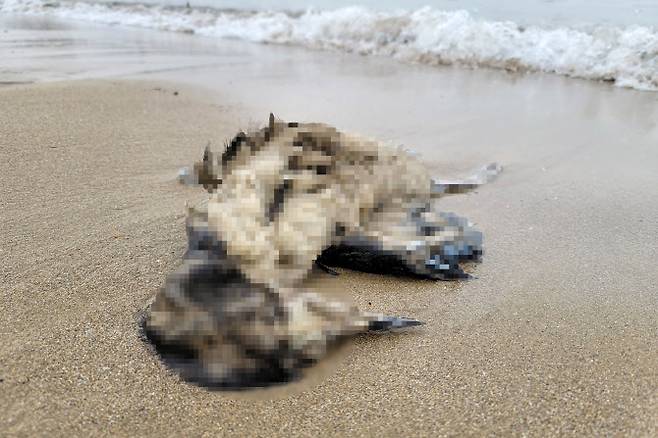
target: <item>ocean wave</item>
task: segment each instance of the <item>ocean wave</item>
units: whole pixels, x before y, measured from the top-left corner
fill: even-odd
[[[30,0],[5,0],[0,7],[0,12],[52,15],[70,19],[153,28],[162,30],[193,33],[219,38],[239,39],[260,43],[288,44],[317,49],[330,49],[369,55],[389,56],[401,61],[434,64],[495,68],[513,71],[540,71],[580,78],[613,82],[618,86],[658,91],[658,29],[640,26],[619,27],[599,26],[580,28],[522,26],[510,21],[488,21],[475,18],[466,11],[441,11],[427,7],[413,11],[376,12],[362,7],[349,7],[332,10],[308,10],[300,12],[226,10],[207,8],[168,7],[139,4]]]

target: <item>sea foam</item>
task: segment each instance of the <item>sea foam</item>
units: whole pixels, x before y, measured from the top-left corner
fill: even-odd
[[[522,26],[510,21],[488,21],[474,17],[466,11],[441,11],[427,7],[412,11],[377,12],[361,7],[349,7],[332,10],[308,10],[300,12],[226,10],[209,8],[166,7],[141,4],[93,3],[65,1],[21,0],[5,0],[0,7],[2,13],[44,14],[71,19],[193,33],[218,38],[240,39],[260,43],[288,44],[317,49],[330,49],[369,55],[387,56],[404,62],[495,68],[516,71],[540,71],[580,78],[613,82],[618,86],[658,91],[658,29],[641,26],[618,27],[606,25],[576,28],[560,27]]]

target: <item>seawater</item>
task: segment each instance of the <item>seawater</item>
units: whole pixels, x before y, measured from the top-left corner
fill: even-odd
[[[219,39],[237,39],[260,43],[294,45],[315,49],[353,52],[365,55],[387,56],[403,62],[493,68],[515,71],[539,71],[579,78],[612,82],[618,86],[658,91],[658,2],[609,0],[539,0],[487,2],[479,0],[382,1],[368,0],[353,4],[343,1],[315,0],[309,3],[290,0],[276,1],[245,1],[175,0],[149,1],[140,3],[92,1],[85,2],[40,0],[4,0],[0,5],[0,12],[45,15],[117,25],[139,26],[169,31],[193,33]]]

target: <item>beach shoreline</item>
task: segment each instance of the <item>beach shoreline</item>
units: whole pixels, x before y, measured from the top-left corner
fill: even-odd
[[[656,321],[658,272],[654,268],[658,238],[658,178],[654,165],[658,160],[658,97],[654,94],[550,76],[393,65],[386,60],[235,44],[213,46],[190,39],[138,32],[121,38],[131,49],[119,54],[108,49],[106,32],[70,29],[25,31],[46,44],[24,48],[11,58],[12,80],[58,81],[0,87],[0,216],[2,220],[0,288],[0,429],[11,436],[44,435],[383,435],[602,435],[653,436],[658,429]],[[362,336],[348,342],[336,360],[285,393],[285,388],[237,396],[190,386],[165,369],[140,338],[136,318],[180,260],[184,247],[185,202],[198,202],[204,193],[175,183],[178,169],[197,160],[208,141],[217,149],[240,128],[264,123],[270,110],[288,120],[319,121],[414,149],[438,174],[454,178],[495,160],[506,168],[498,180],[468,195],[441,199],[440,208],[470,218],[485,235],[485,256],[469,282],[432,282],[341,271],[342,276],[321,279],[348,293],[361,308],[415,317],[427,323],[421,329],[392,336]],[[56,48],[50,44],[62,31],[89,38],[87,55],[76,57],[80,42]]]

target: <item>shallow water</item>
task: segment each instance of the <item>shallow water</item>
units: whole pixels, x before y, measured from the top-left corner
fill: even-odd
[[[528,9],[539,15],[530,19],[522,8],[515,12],[496,9],[497,13],[480,13],[476,7],[443,8],[444,4],[419,8],[408,5],[406,10],[352,6],[328,10],[307,10],[295,13],[262,9],[252,11],[194,7],[165,7],[134,3],[98,3],[63,1],[49,4],[39,0],[5,0],[0,7],[0,12],[47,16],[113,25],[142,27],[175,32],[191,33],[217,39],[235,39],[267,44],[290,45],[308,48],[387,57],[405,63],[493,68],[514,71],[540,71],[573,77],[612,82],[619,86],[647,90],[658,90],[658,7],[625,8],[626,13],[618,13],[619,2],[605,2],[606,7],[589,8],[602,16],[587,20],[585,1],[557,2],[562,7],[550,12],[538,7]],[[547,7],[553,3],[535,2],[529,4]]]
[[[308,1],[291,0],[189,0],[193,7],[200,6],[263,10],[301,10],[311,7],[321,9],[332,9],[353,6],[362,6],[375,10],[418,9],[426,6],[445,11],[465,10],[479,17],[494,20],[509,20],[524,24],[546,24],[561,25],[598,24],[629,25],[634,24],[652,26],[658,25],[658,3],[650,0],[504,0],[500,1],[480,0],[315,0]],[[188,0],[146,0],[142,3],[178,6],[185,6]],[[118,0],[126,4],[132,0]],[[113,0],[99,0],[107,3]]]

